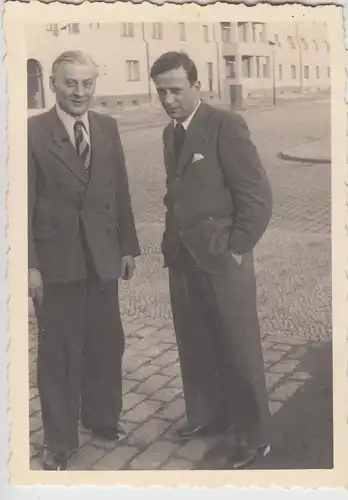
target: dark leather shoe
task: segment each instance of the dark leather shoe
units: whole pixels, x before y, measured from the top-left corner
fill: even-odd
[[[96,436],[102,439],[113,441],[120,441],[126,438],[126,433],[124,429],[119,425],[116,427],[107,426],[103,427],[95,427],[87,429],[89,430]]]
[[[50,471],[59,470],[66,470],[67,462],[67,454],[65,453],[58,453],[56,454],[51,452],[46,448],[44,449],[43,458],[43,470],[52,470]]]
[[[228,461],[230,468],[235,469],[243,469],[248,467],[255,463],[255,462],[269,454],[271,450],[271,446],[268,444],[257,447],[250,447],[243,445],[237,445],[233,453],[228,457]]]
[[[205,426],[197,424],[188,423],[176,431],[176,436],[182,439],[189,439],[195,437],[207,437],[222,433],[227,429],[227,426]]]

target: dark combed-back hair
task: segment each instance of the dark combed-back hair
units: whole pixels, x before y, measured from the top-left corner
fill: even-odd
[[[197,68],[193,60],[189,57],[187,53],[181,52],[171,51],[163,54],[153,63],[150,74],[152,79],[161,74],[171,70],[180,68],[181,67],[186,71],[189,82],[192,84],[196,83],[198,78]]]

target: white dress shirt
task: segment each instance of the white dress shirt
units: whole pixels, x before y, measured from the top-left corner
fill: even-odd
[[[181,122],[181,123],[186,131],[193,118],[199,107],[201,103],[201,100],[199,100],[197,105],[193,112],[187,117],[185,121]],[[173,122],[174,128],[178,122],[177,120],[173,120]]]
[[[62,122],[74,147],[75,147],[75,143],[74,126],[76,121],[82,121],[84,126],[82,130],[83,130],[84,137],[90,148],[91,148],[90,133],[88,114],[87,110],[82,116],[78,117],[74,117],[65,112],[57,102],[56,106],[56,110],[59,118]]]

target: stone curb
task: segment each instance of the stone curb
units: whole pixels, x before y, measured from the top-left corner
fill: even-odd
[[[277,155],[278,158],[283,160],[286,161],[290,161],[302,163],[321,164],[331,164],[331,158],[317,158],[301,157],[281,152],[280,151]]]

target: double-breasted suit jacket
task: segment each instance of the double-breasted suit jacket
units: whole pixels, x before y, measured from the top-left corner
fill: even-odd
[[[134,223],[124,157],[117,124],[113,118],[90,111],[88,115],[91,150],[90,168],[87,172],[55,108],[47,112],[29,119],[28,128],[28,266],[40,270],[43,280],[43,302],[34,304],[38,323],[38,385],[43,421],[45,446],[53,453],[70,452],[78,447],[78,423],[80,418],[86,428],[117,428],[122,404],[122,360],[124,349],[124,335],[118,302],[118,279],[121,274],[121,257],[127,255],[137,256],[140,252]]]
[[[182,152],[177,167],[174,158],[174,128],[172,122],[165,128],[163,136],[164,146],[164,157],[167,174],[167,191],[164,201],[166,208],[166,227],[162,244],[165,262],[168,266],[173,262],[181,240],[202,268],[210,272],[220,272],[229,249],[238,254],[250,253],[263,234],[270,220],[272,212],[272,195],[270,185],[244,120],[239,114],[226,112],[212,107],[202,101],[188,128]],[[194,162],[195,156],[199,159]]]
[[[62,283],[85,279],[87,272],[80,225],[82,223],[86,241],[96,271],[101,281],[116,279],[120,276],[120,258],[125,255],[139,255],[139,250],[130,199],[124,156],[116,120],[108,116],[101,115],[92,111],[88,113],[90,126],[91,148],[91,174],[86,172],[65,129],[54,108],[47,112],[28,119],[28,251],[29,268],[38,268],[46,283]]]

